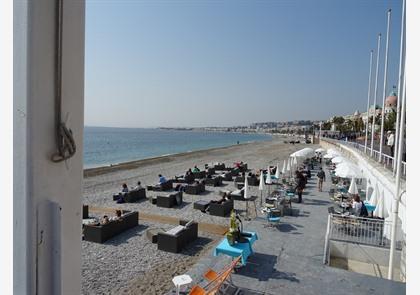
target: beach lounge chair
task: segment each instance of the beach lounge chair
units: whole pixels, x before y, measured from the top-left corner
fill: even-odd
[[[241,255],[232,261],[225,269],[218,273],[211,269],[210,269],[204,274],[204,278],[208,281],[208,284],[203,287],[197,285],[193,286],[189,294],[190,295],[217,295],[221,287],[227,280],[231,280],[231,275],[234,269],[241,259]]]
[[[210,178],[205,178],[204,181],[205,185],[214,186],[214,187],[221,186],[223,182],[221,176],[213,176]]]
[[[157,191],[167,191],[173,189],[173,185],[172,180],[169,180],[161,184],[152,185],[148,186],[147,187],[148,190]]]

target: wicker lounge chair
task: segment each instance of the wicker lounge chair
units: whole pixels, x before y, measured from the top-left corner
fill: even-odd
[[[227,200],[220,204],[219,204],[216,202],[210,202],[209,206],[208,207],[210,216],[211,215],[223,217],[228,216],[231,212],[233,210],[234,206],[233,200]]]
[[[190,184],[185,187],[185,193],[190,194],[196,195],[200,194],[200,193],[205,191],[205,184],[201,182],[197,184],[197,183]]]
[[[193,222],[187,225],[188,221],[184,220],[180,220],[178,224],[185,227],[181,229],[174,234],[169,231],[161,233],[158,233],[157,242],[158,246],[158,250],[161,250],[174,253],[178,253],[182,251],[183,248],[188,244],[194,241],[198,236],[198,223]]]

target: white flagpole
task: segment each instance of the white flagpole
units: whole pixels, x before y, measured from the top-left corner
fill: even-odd
[[[392,221],[392,226],[390,246],[389,264],[388,275],[388,279],[392,279],[393,275],[394,258],[396,245],[396,234],[399,205],[401,197],[400,186],[401,173],[402,165],[402,146],[404,135],[405,130],[406,96],[406,74],[404,69],[403,87],[402,92],[401,115],[400,134],[399,141],[398,145],[399,145],[397,162],[396,179],[396,194],[394,198],[394,203],[392,207],[392,212],[393,216]]]
[[[388,17],[387,18],[387,34],[386,39],[385,60],[384,76],[383,85],[383,101],[382,105],[381,126],[380,140],[379,157],[379,162],[382,162],[383,146],[384,136],[384,132],[385,110],[385,102],[387,94],[386,91],[387,84],[388,64],[389,43],[390,35],[390,29],[391,13],[391,9],[389,9],[387,13]]]
[[[373,50],[371,50],[370,53],[370,58],[369,77],[368,89],[367,108],[367,119],[365,129],[365,145],[364,150],[365,154],[367,152],[368,134],[369,116],[369,107],[370,99],[371,85],[372,67],[373,54]]]
[[[405,37],[405,0],[403,0],[402,10],[401,25],[400,51],[399,64],[398,94],[397,105],[397,112],[395,130],[395,143],[393,159],[393,170],[395,174],[396,169],[398,145],[399,140],[398,139],[399,135],[400,113],[401,103],[400,105],[402,94],[402,86],[401,88],[402,80],[402,76],[403,68],[402,70],[403,60],[403,54],[405,58],[405,41],[404,43]]]
[[[375,83],[374,96],[374,105],[373,103],[374,109],[373,118],[372,122],[371,141],[371,151],[370,155],[372,158],[373,154],[374,146],[374,141],[375,129],[374,131],[375,126],[376,108],[377,95],[378,81],[379,64],[380,52],[381,35],[379,32],[378,37],[378,41],[376,65]]]

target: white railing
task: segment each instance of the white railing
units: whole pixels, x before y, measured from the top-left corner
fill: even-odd
[[[393,171],[394,162],[394,158],[391,156],[382,153],[380,157],[380,152],[376,150],[371,151],[371,148],[368,146],[365,153],[365,146],[356,142],[353,142],[340,140],[328,138],[323,137],[322,139],[331,141],[347,145],[353,147],[357,149],[368,156],[369,157],[373,159],[377,162],[382,163],[384,167],[392,171]],[[402,174],[404,178],[406,175],[406,162],[403,161],[402,164]]]
[[[324,255],[324,263],[328,263],[329,241],[332,240],[360,244],[385,248],[390,248],[390,240],[384,236],[384,231],[391,227],[392,223],[383,219],[375,218],[367,218],[352,216],[345,216],[338,214],[334,214],[330,213],[328,216],[328,224],[325,238]],[[402,241],[397,241],[397,249],[402,249]]]

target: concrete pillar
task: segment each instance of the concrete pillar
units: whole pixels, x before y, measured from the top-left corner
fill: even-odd
[[[50,158],[56,151],[55,97],[56,81],[56,24],[57,0],[39,0],[37,1],[14,1],[14,186],[14,207],[13,211],[14,231],[14,265],[13,274],[15,294],[81,294],[81,208],[83,161],[84,79],[84,1],[64,1],[63,12],[62,108],[63,119],[69,116],[67,125],[73,132],[77,150],[75,155],[66,162],[54,163]]]

